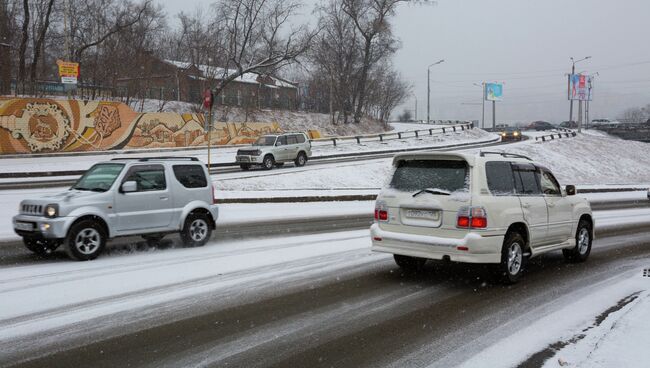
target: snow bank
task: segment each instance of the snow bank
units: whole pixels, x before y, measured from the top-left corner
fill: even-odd
[[[595,134],[580,134],[575,138],[566,138],[543,142],[526,141],[508,146],[504,151],[525,155],[546,166],[555,174],[562,185],[573,184],[650,184],[650,154],[650,143],[631,141]],[[479,152],[478,148],[467,152]]]

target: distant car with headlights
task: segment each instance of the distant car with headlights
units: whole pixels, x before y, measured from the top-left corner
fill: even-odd
[[[279,167],[288,162],[292,162],[297,166],[304,166],[307,162],[312,153],[311,148],[311,142],[305,133],[299,132],[297,133],[287,133],[275,135],[266,135],[262,136],[249,148],[238,149],[236,156],[236,161],[240,166],[242,170],[248,170],[254,166],[259,166],[267,170],[271,170],[274,166]]]
[[[430,259],[456,262],[493,264],[500,278],[506,283],[517,282],[528,259],[555,250],[561,250],[568,262],[583,262],[589,257],[593,236],[594,222],[590,205],[586,199],[576,196],[575,187],[570,185],[563,189],[549,170],[524,156],[499,152],[482,152],[477,155],[446,152],[423,152],[396,155],[393,161],[394,171],[389,185],[380,192],[375,203],[375,221],[370,230],[373,251],[393,254],[397,265],[405,270],[417,271]]]
[[[13,217],[14,231],[21,237],[26,248],[39,255],[47,255],[63,245],[68,255],[74,260],[90,260],[99,256],[105,247],[107,240],[114,237],[139,235],[149,242],[159,242],[166,234],[179,232],[185,245],[193,247],[204,245],[209,240],[218,216],[218,208],[214,201],[213,189],[206,166],[195,158],[154,158],[116,159],[94,165],[68,190],[57,194],[20,201],[19,214]]]
[[[505,126],[499,130],[499,134],[503,142],[504,141],[521,141],[522,139],[522,135],[520,129],[516,127]]]
[[[530,130],[541,131],[552,130],[557,128],[552,124],[548,122],[544,121],[535,121],[530,124],[527,128]]]

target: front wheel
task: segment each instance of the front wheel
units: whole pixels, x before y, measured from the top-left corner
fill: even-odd
[[[426,259],[422,258],[407,256],[394,254],[394,259],[396,263],[399,267],[405,271],[412,272],[418,272],[422,270],[426,262]]]
[[[586,220],[580,220],[576,233],[576,247],[569,249],[563,249],[563,255],[568,262],[577,263],[586,261],[590,253],[592,245],[592,233],[591,224]]]
[[[501,262],[498,267],[498,275],[501,281],[506,284],[512,284],[517,282],[520,278],[523,271],[523,267],[525,242],[522,236],[519,233],[513,232],[506,235],[502,249],[502,255]]]
[[[75,260],[81,261],[92,260],[98,257],[105,247],[107,236],[103,228],[98,222],[90,220],[86,220],[76,223],[71,227],[65,240],[65,250],[69,257]]]
[[[45,257],[50,255],[61,245],[61,241],[57,240],[53,240],[37,239],[25,237],[23,241],[24,246],[30,251],[40,256]]]
[[[209,241],[213,227],[209,223],[210,221],[207,215],[200,213],[193,213],[188,215],[185,221],[183,228],[180,234],[184,245],[188,247],[197,247],[205,245]]]
[[[264,169],[269,170],[271,170],[273,167],[275,163],[273,156],[269,155],[268,155],[264,157],[262,165]]]

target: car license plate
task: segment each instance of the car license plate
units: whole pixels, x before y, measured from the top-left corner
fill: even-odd
[[[25,231],[33,231],[34,229],[34,225],[33,223],[25,222],[16,222],[15,225],[15,229]]]
[[[440,216],[440,212],[439,211],[427,210],[422,210],[408,209],[410,210],[406,210],[406,216],[411,218],[426,219],[436,221],[438,221]]]

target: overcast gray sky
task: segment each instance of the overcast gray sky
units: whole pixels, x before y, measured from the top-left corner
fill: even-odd
[[[594,100],[591,104],[591,117],[617,117],[624,109],[650,104],[650,0],[439,0],[435,6],[401,5],[393,22],[395,35],[402,41],[402,47],[394,57],[394,63],[402,74],[414,87],[414,96],[398,112],[405,108],[414,109],[416,96],[418,101],[418,119],[426,118],[427,65],[443,58],[445,62],[431,68],[431,119],[481,119],[481,89],[472,85],[483,81],[499,81],[504,83],[504,101],[497,103],[497,120],[511,122],[517,121],[548,120],[556,122],[568,119],[569,104],[566,98],[566,74],[571,70],[570,58],[593,57],[576,65],[576,72],[596,73]],[[170,17],[182,10],[192,12],[198,7],[213,3],[206,0],[157,0],[165,6]],[[305,4],[304,15],[295,21],[308,20],[316,0],[303,0]],[[486,104],[486,119],[492,113]]]

